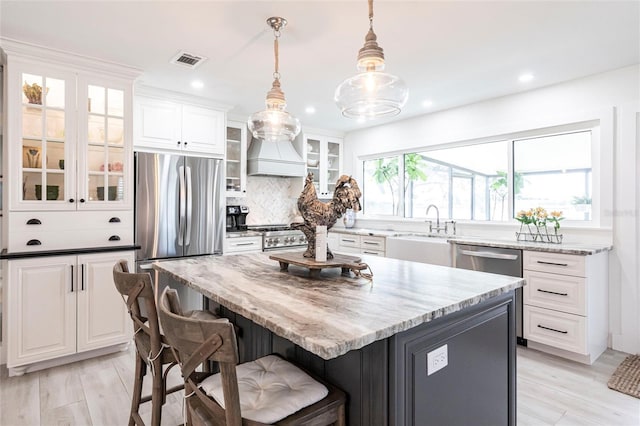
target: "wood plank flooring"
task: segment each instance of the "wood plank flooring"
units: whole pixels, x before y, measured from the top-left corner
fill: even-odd
[[[5,366],[0,366],[0,426],[39,425],[93,425],[97,426],[126,425],[133,379],[134,354],[131,348],[126,351],[16,377],[8,378]],[[626,354],[608,349],[591,367],[576,363],[528,349],[519,347],[517,352],[518,372],[517,416],[519,425],[604,425],[635,426],[640,425],[640,400],[606,388],[606,382]],[[182,393],[175,393],[169,396],[163,410],[162,425],[177,425],[183,423],[182,412]],[[150,403],[145,403],[141,411],[144,422],[150,422]],[[181,382],[177,367],[170,375],[172,385]],[[150,393],[150,384],[145,380],[145,392]]]

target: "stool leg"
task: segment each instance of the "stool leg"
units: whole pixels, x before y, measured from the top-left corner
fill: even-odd
[[[146,373],[146,364],[142,360],[136,352],[135,374],[133,390],[132,395],[132,400],[131,411],[128,426],[135,426],[134,414],[138,414],[141,401],[143,380],[144,376]]]
[[[163,367],[159,356],[157,359],[153,361],[153,372],[155,373],[152,377],[152,413],[151,426],[160,426],[161,421],[162,409],[164,402],[164,390]]]

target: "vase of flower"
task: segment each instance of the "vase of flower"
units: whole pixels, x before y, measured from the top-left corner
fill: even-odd
[[[542,242],[547,243],[562,243],[562,234],[557,234],[560,227],[560,221],[564,219],[561,211],[553,211],[549,214],[543,207],[537,207],[526,211],[522,210],[516,215],[515,219],[521,223],[520,230],[516,235],[518,241]]]

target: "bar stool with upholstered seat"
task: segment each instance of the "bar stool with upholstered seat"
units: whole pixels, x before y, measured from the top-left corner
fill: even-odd
[[[167,394],[183,389],[184,385],[177,386],[167,389],[167,376],[172,367],[176,365],[177,361],[160,330],[154,292],[150,273],[130,273],[127,260],[120,260],[114,265],[113,272],[114,283],[119,293],[123,296],[133,322],[136,353],[135,375],[129,425],[145,425],[139,413],[139,408],[142,403],[152,401],[151,426],[159,426],[161,421],[162,407],[165,403]],[[143,380],[147,372],[147,368],[151,370],[152,382],[152,390],[151,395],[143,397],[142,392]],[[218,317],[207,311],[191,311],[185,314],[188,317],[214,320]]]
[[[168,288],[161,295],[158,308],[159,317],[167,340],[175,352],[184,377],[188,419],[188,424],[198,425],[225,425],[229,426],[274,424],[281,425],[345,425],[345,405],[346,397],[343,391],[327,383],[322,383],[294,365],[275,355],[270,355],[251,362],[239,364],[234,325],[223,319],[213,320],[189,318],[180,314],[179,302],[176,291]],[[196,366],[208,360],[216,362],[221,370],[216,374],[195,372]]]

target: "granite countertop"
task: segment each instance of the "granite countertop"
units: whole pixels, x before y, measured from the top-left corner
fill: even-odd
[[[262,233],[257,231],[239,231],[237,232],[227,232],[226,234],[226,238],[234,238],[251,237],[262,236]]]
[[[544,252],[579,255],[591,255],[612,249],[612,245],[608,244],[588,244],[580,243],[558,244],[546,243],[524,242],[520,241],[480,238],[458,236],[448,240],[449,243],[458,244],[462,244],[501,248],[510,248]]]
[[[159,261],[153,264],[153,268],[169,275],[220,304],[325,359],[331,359],[416,326],[523,286],[525,281],[520,278],[363,255],[362,260],[367,262],[375,275],[372,282],[362,278],[340,276],[340,268],[323,270],[319,279],[309,279],[307,270],[290,264],[288,273],[280,271],[279,263],[270,259],[265,252],[224,257],[208,256]]]

